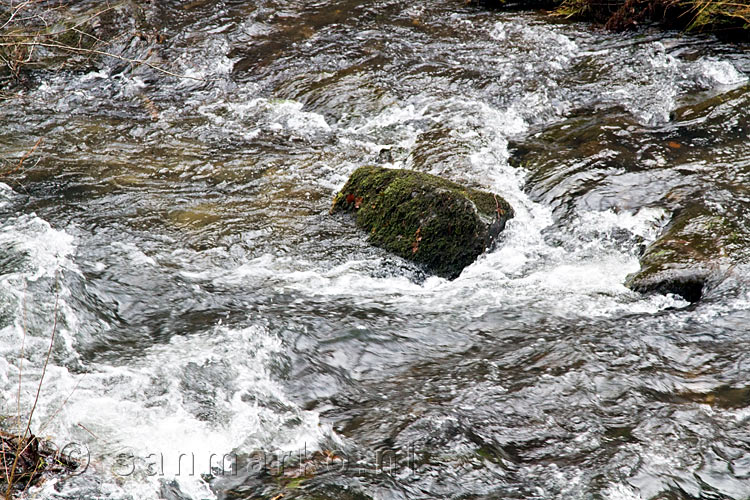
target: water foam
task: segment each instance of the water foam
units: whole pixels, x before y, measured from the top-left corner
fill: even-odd
[[[53,369],[43,389],[41,401],[51,402],[40,410],[40,420],[51,420],[45,430],[58,437],[85,443],[91,452],[91,469],[98,474],[113,474],[118,488],[108,493],[111,498],[159,498],[158,492],[161,481],[176,481],[182,491],[194,498],[213,497],[200,474],[226,473],[239,463],[233,451],[315,449],[325,429],[320,427],[316,413],[301,410],[286,398],[271,368],[283,354],[283,344],[260,324],[239,329],[219,326],[201,335],[172,338],[168,344],[152,346],[143,357],[122,366],[93,365],[86,374],[74,374],[60,368]],[[63,414],[55,418],[54,412],[62,397],[68,395]],[[43,496],[53,493],[49,486],[43,486]],[[82,483],[74,481],[67,487],[80,488]]]

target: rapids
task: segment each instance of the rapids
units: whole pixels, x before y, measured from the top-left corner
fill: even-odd
[[[0,385],[4,415],[26,414],[33,401],[55,319],[57,336],[31,430],[60,444],[79,443],[88,451],[86,472],[67,480],[49,479],[31,492],[37,498],[177,499],[224,498],[476,498],[747,499],[750,495],[750,286],[742,264],[695,306],[673,296],[640,296],[622,284],[638,268],[638,251],[668,222],[675,199],[699,198],[744,224],[750,205],[750,55],[739,46],[657,30],[615,34],[529,12],[489,12],[452,0],[430,2],[259,0],[142,3],[149,23],[165,37],[163,43],[123,42],[118,48],[132,57],[152,56],[179,78],[106,58],[84,71],[37,72],[21,93],[0,102],[2,159],[14,165],[41,136],[45,138],[24,169],[0,183]],[[415,266],[374,247],[344,218],[327,215],[331,199],[353,170],[365,163],[416,169],[501,193],[516,209],[500,244],[451,281],[427,275]],[[298,454],[335,456],[334,465],[306,478],[278,479],[238,465],[253,453]],[[224,457],[234,460],[234,469],[222,470]]]

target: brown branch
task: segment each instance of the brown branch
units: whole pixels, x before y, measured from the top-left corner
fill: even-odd
[[[23,167],[23,164],[26,159],[31,156],[41,143],[43,141],[43,137],[40,137],[31,149],[27,152],[24,155],[20,160],[17,166],[5,172],[0,172],[0,176],[6,176],[11,175],[19,170]]]
[[[31,3],[31,0],[28,0],[18,5],[13,11],[9,19],[1,26],[0,25],[0,30],[5,28],[7,26],[13,21],[15,17],[27,4]]]

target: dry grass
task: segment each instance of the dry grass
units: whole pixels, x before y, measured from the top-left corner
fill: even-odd
[[[670,27],[696,32],[728,32],[741,38],[747,38],[750,34],[750,2],[738,0],[562,0],[555,14],[569,18],[589,19],[604,23],[609,28],[619,30],[634,27],[644,22],[658,22]]]
[[[694,0],[688,1],[684,0],[680,2],[693,15],[688,29],[701,29],[726,26],[735,26],[740,27],[746,30],[750,29],[750,4],[746,0],[742,2],[738,1],[706,0]]]
[[[555,15],[566,18],[588,20],[603,24],[609,29],[620,30],[632,28],[646,22],[656,22],[670,28],[682,29],[693,32],[712,32],[746,40],[750,39],[750,0],[467,0],[467,2],[494,8],[552,8]]]

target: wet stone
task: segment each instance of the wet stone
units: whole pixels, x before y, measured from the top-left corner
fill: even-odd
[[[354,212],[357,226],[369,232],[369,242],[423,266],[429,271],[449,279],[455,278],[482,253],[492,246],[513,214],[511,206],[498,195],[466,187],[430,174],[407,170],[367,166],[357,169],[334,199],[331,212]]]
[[[726,270],[741,258],[742,250],[748,243],[748,234],[728,217],[713,213],[703,206],[697,204],[679,211],[658,239],[648,246],[640,259],[641,269],[627,278],[626,285],[635,291],[646,293],[672,293],[682,296],[686,301],[694,302],[699,301],[706,289],[718,283],[726,274]]]

